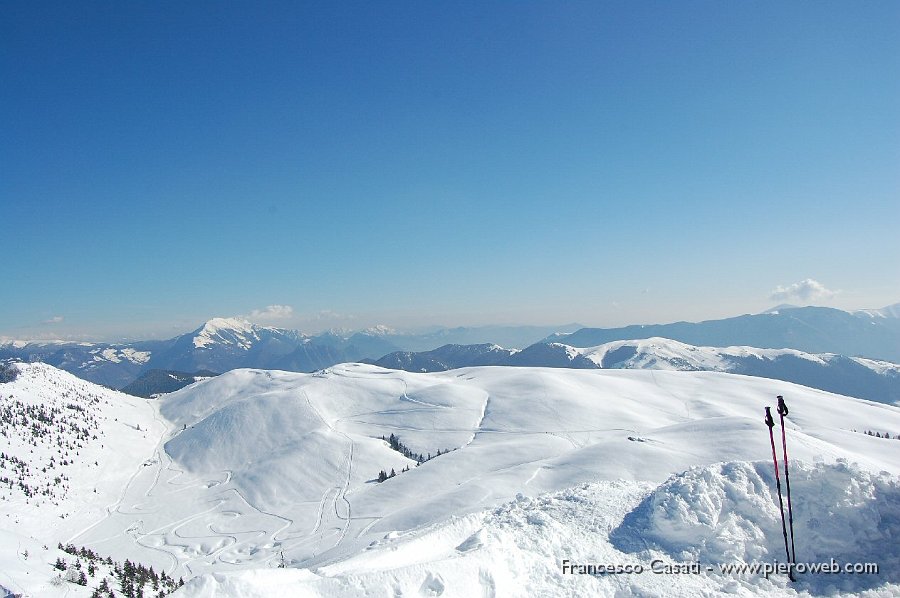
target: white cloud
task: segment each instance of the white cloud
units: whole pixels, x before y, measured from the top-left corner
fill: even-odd
[[[839,291],[833,291],[828,289],[818,281],[809,278],[785,287],[779,285],[770,295],[771,300],[780,302],[784,301],[797,300],[804,302],[809,302],[819,300],[828,300],[835,296]]]
[[[64,321],[64,317],[62,316],[55,316],[53,317],[43,321],[42,324],[55,324],[60,323]]]
[[[254,309],[248,316],[249,319],[257,321],[264,321],[283,320],[291,318],[293,315],[293,308],[288,305],[270,305],[263,309]]]

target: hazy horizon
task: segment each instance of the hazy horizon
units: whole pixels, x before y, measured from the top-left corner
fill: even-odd
[[[331,328],[579,324],[602,327],[715,319],[763,311],[780,303],[811,303],[843,309],[879,309],[900,301],[900,281],[894,261],[900,253],[900,35],[900,3],[547,3],[380,4],[206,3],[98,4],[7,2],[0,7],[0,101],[6,117],[0,137],[3,279],[0,337],[110,340],[174,337],[213,317],[234,316],[311,333]]]
[[[0,334],[0,342],[21,341],[113,342],[126,342],[140,340],[165,340],[188,333],[217,318],[245,320],[254,324],[298,331],[306,334],[315,335],[331,331],[360,332],[386,326],[392,334],[422,334],[442,329],[464,328],[519,327],[554,328],[561,329],[575,325],[591,328],[613,328],[636,325],[668,324],[681,321],[696,322],[721,319],[762,312],[784,305],[795,307],[828,307],[850,311],[869,309],[880,309],[900,303],[864,308],[844,308],[828,305],[773,303],[760,310],[725,314],[719,316],[690,319],[684,318],[654,321],[628,321],[612,324],[597,324],[578,320],[550,322],[487,321],[448,323],[435,322],[406,326],[390,325],[385,321],[363,320],[356,317],[321,313],[306,317],[293,314],[290,306],[269,306],[269,310],[246,314],[214,315],[194,321],[182,320],[177,324],[169,323],[146,329],[143,334],[138,328],[129,334],[118,331],[57,334],[29,331],[24,327],[20,328],[21,334]],[[47,330],[49,323],[33,330]],[[64,322],[54,322],[52,326],[59,326]]]

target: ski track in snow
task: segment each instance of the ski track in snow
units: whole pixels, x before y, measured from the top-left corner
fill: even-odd
[[[331,506],[336,518],[343,520],[343,524],[340,528],[340,536],[331,548],[338,545],[343,541],[347,534],[351,523],[352,515],[352,509],[351,504],[346,495],[350,488],[353,465],[354,442],[349,435],[338,429],[324,418],[321,413],[312,403],[309,398],[308,394],[305,390],[301,390],[305,400],[309,407],[328,429],[344,437],[347,441],[349,445],[349,449],[346,462],[346,472],[342,486],[335,488],[336,492]],[[342,517],[338,510],[338,501],[343,501],[346,506],[347,512],[347,517]],[[321,514],[316,527],[317,530],[321,522]],[[341,421],[340,418],[334,423]]]
[[[118,499],[114,502],[104,507],[107,515],[119,511],[122,504],[136,478],[142,473],[141,468],[138,468],[130,477],[121,492]],[[92,529],[103,523],[103,518],[75,533],[65,542],[66,544],[73,543],[76,538],[83,535]],[[151,405],[152,413],[154,421],[161,426],[164,435],[168,427],[164,421],[159,417],[155,405]],[[153,454],[158,454],[159,445],[153,449]]]
[[[118,500],[106,509],[109,515],[141,516],[155,514],[159,509],[149,510],[143,501],[126,505],[126,499],[136,492],[145,499],[152,499],[155,495],[168,496],[217,487],[222,488],[222,493],[208,501],[210,506],[159,526],[149,531],[144,530],[145,522],[140,518],[124,529],[124,535],[129,536],[134,544],[159,555],[166,563],[164,570],[172,576],[181,565],[190,576],[194,571],[193,564],[198,561],[207,562],[211,559],[229,564],[241,564],[241,560],[223,558],[223,553],[237,546],[241,541],[236,533],[219,531],[213,528],[214,522],[204,521],[209,514],[238,513],[238,518],[246,518],[248,513],[267,516],[283,522],[275,530],[253,529],[240,532],[241,536],[267,537],[275,544],[281,532],[293,525],[293,520],[257,508],[236,488],[226,488],[233,478],[232,470],[223,471],[223,480],[202,481],[190,480],[183,482],[178,481],[187,474],[184,470],[174,467],[163,445],[176,435],[177,431],[158,416],[154,409],[154,419],[164,430],[151,458],[146,461],[155,466],[152,480],[146,486],[136,487],[137,479],[146,473],[146,463],[132,475]],[[73,535],[67,542],[78,545],[86,543],[95,545],[116,540],[123,536],[119,533],[103,537],[90,537],[90,532],[105,521],[100,521]],[[230,501],[223,496],[230,492],[239,498],[244,508],[237,511],[218,511]],[[202,523],[209,534],[190,534],[183,530],[195,522]],[[191,542],[175,543],[175,539],[196,540],[201,549],[192,548]],[[185,552],[196,551],[198,556],[185,559]],[[210,551],[201,550],[203,545],[218,546]],[[162,542],[154,541],[162,535]],[[166,473],[174,474],[166,479]]]

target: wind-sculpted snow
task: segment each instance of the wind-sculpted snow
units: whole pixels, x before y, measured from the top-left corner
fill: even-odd
[[[647,555],[659,550],[667,559],[714,564],[736,562],[743,563],[784,561],[786,556],[772,462],[727,462],[691,470],[674,476],[648,495],[611,535],[614,546],[625,552]],[[896,541],[900,534],[900,479],[885,472],[878,474],[860,470],[842,460],[833,465],[793,463],[790,470],[796,554],[795,561],[803,563],[828,563],[832,558],[839,563],[878,563],[882,568],[877,576],[851,575],[801,576],[801,587],[823,591],[831,587],[846,591],[856,591],[889,582],[900,583],[900,549]]]

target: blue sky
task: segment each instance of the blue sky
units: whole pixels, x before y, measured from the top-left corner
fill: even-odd
[[[767,309],[777,297],[846,308],[879,307],[900,301],[900,14],[897,2],[836,3],[608,2],[115,3],[4,2],[0,8],[0,198],[4,215],[0,248],[5,256],[0,337],[170,337],[214,316],[253,315],[260,321],[309,330],[338,326],[577,322],[598,326],[716,318]]]

